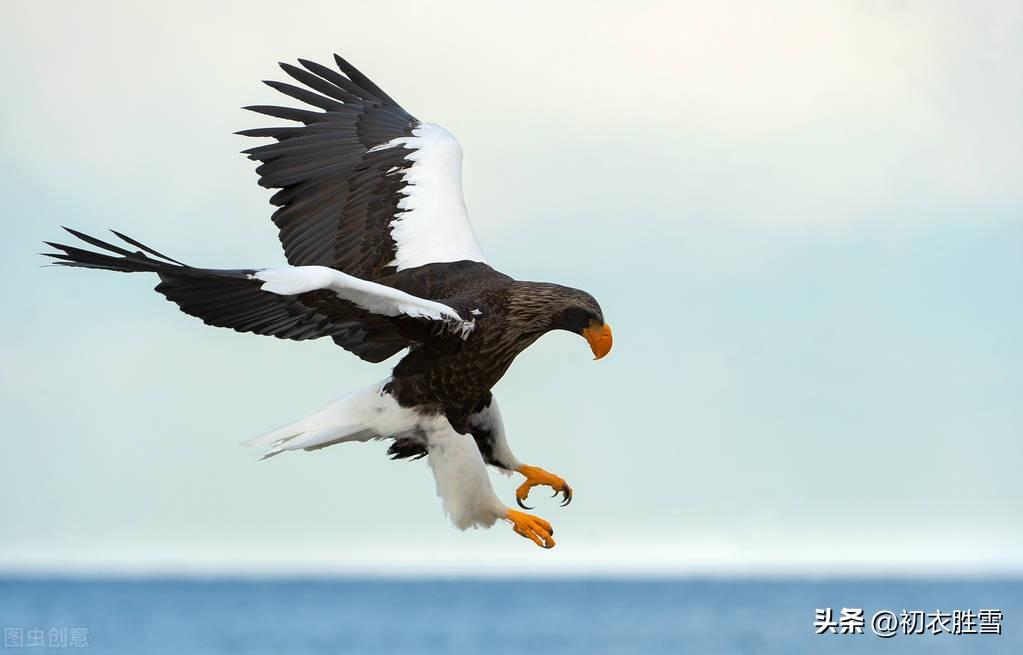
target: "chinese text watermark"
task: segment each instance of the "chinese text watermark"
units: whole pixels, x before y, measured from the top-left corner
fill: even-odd
[[[30,627],[20,626],[4,626],[4,648],[84,648],[89,646],[88,627],[70,626],[50,627],[46,628],[35,626]]]
[[[890,638],[900,635],[1002,635],[1003,612],[999,609],[959,610],[926,612],[922,610],[903,610],[899,613],[889,610],[879,610],[870,615],[869,619],[862,608],[842,608],[837,612],[830,608],[816,608],[814,624],[816,634],[863,634],[868,629],[875,635],[882,638]]]

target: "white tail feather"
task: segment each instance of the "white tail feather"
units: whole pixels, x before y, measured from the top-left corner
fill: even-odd
[[[382,391],[385,382],[338,398],[311,415],[244,442],[245,446],[259,446],[268,448],[263,459],[291,450],[312,450],[343,442],[390,438],[416,431],[420,416],[411,409],[401,408],[391,396]]]

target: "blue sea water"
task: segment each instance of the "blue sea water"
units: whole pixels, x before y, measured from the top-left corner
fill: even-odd
[[[454,654],[458,655],[545,654],[571,655],[692,653],[706,655],[836,653],[1023,654],[1023,581],[1000,581],[670,580],[350,580],[102,580],[0,579],[0,621],[5,631],[4,652],[81,652],[135,655],[160,654],[189,655]],[[898,635],[886,640],[871,634],[869,620],[875,611],[1001,609],[1002,635]],[[815,609],[833,607],[836,620],[842,607],[864,609],[868,621],[864,634],[814,635]],[[55,645],[31,646],[25,637],[37,639],[55,629]],[[68,628],[79,629],[74,639],[89,646],[80,649],[67,640]]]

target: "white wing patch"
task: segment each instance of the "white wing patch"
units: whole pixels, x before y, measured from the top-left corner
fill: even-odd
[[[400,191],[404,197],[398,203],[398,211],[390,225],[392,237],[397,247],[395,259],[391,262],[399,271],[432,263],[466,260],[485,262],[484,256],[473,231],[464,202],[461,179],[462,149],[457,140],[443,127],[430,123],[424,123],[413,129],[412,136],[394,139],[371,150],[400,146],[412,149],[405,159],[414,163],[402,173],[405,185]]]
[[[418,297],[388,286],[364,280],[325,266],[297,266],[259,270],[248,277],[264,282],[260,289],[280,295],[296,295],[317,290],[331,290],[339,297],[355,304],[359,307],[374,314],[393,317],[400,316],[446,321],[459,331],[464,340],[475,326],[475,318],[469,321],[463,320],[454,309],[442,303]]]

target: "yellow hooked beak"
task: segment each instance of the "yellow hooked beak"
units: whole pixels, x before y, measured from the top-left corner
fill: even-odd
[[[606,324],[599,324],[594,321],[586,328],[581,332],[589,344],[596,360],[601,359],[609,353],[612,347],[612,332],[610,326]]]

